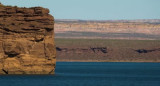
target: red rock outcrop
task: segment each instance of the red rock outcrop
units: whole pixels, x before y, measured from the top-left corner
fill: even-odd
[[[49,14],[49,10],[41,7],[25,8],[21,8],[1,5],[0,8],[0,74],[54,74],[56,59],[55,60],[56,54],[56,53],[54,41],[54,18]]]

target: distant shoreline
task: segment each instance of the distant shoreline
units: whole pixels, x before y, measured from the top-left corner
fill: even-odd
[[[158,62],[153,62],[155,61],[151,62],[153,61],[149,62],[146,62],[145,61],[143,62],[144,61],[140,62],[132,61],[134,62],[127,61],[123,61],[117,62],[119,61],[115,62],[117,61],[110,61],[112,62],[106,61],[108,63],[160,63],[160,61]],[[92,62],[90,63],[94,62],[98,62],[96,63],[102,62],[106,62],[104,61],[56,61],[59,62],[78,62],[76,63],[81,62],[85,62],[83,63],[88,62]]]
[[[57,56],[57,61],[72,62],[160,62],[160,40],[130,40],[112,39],[70,39],[60,38],[56,38],[55,40],[56,44]]]
[[[59,62],[105,62],[118,63],[118,62],[125,63],[160,63],[160,60],[159,62],[151,61],[147,61],[149,62],[145,61],[131,61],[133,62],[129,61],[56,61]]]
[[[67,61],[63,60],[58,60],[55,62],[109,62],[114,63],[115,62],[115,63],[120,62],[124,63],[122,62],[127,63],[129,62],[134,63],[160,63],[160,61],[155,62],[157,61],[101,61],[89,60],[88,61],[82,60],[71,60],[69,61],[65,60]]]

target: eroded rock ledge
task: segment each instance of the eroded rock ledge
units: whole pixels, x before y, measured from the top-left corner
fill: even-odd
[[[56,60],[55,59],[56,52],[54,42],[54,18],[49,14],[49,10],[41,7],[26,8],[22,8],[7,6],[0,6],[0,74],[54,74]]]
[[[107,47],[97,47],[83,48],[64,48],[56,47],[57,52],[62,52],[66,53],[75,52],[80,54],[81,53],[92,53],[96,54],[100,53],[107,54]]]

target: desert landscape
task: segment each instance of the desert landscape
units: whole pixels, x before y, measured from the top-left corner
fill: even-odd
[[[46,0],[1,0],[0,3],[0,86],[160,86],[160,11],[160,0]]]
[[[153,19],[151,20],[116,20],[100,21],[72,20],[56,20],[55,23],[55,36],[57,55],[57,61],[68,61],[97,62],[160,62],[160,20]]]
[[[94,39],[98,38],[105,39],[125,39],[148,40],[159,40],[160,38],[160,20],[156,19],[151,19],[149,20],[105,20],[107,21],[101,20],[55,20],[55,32],[56,38],[89,38]]]

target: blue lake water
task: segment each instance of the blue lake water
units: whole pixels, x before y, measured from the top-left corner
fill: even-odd
[[[112,63],[98,62],[100,63],[92,62],[57,62],[56,67],[56,73],[53,77],[53,75],[32,75],[26,76],[28,75],[22,75],[20,76],[16,75],[0,76],[0,86],[160,86],[160,63],[114,63],[110,62]]]

